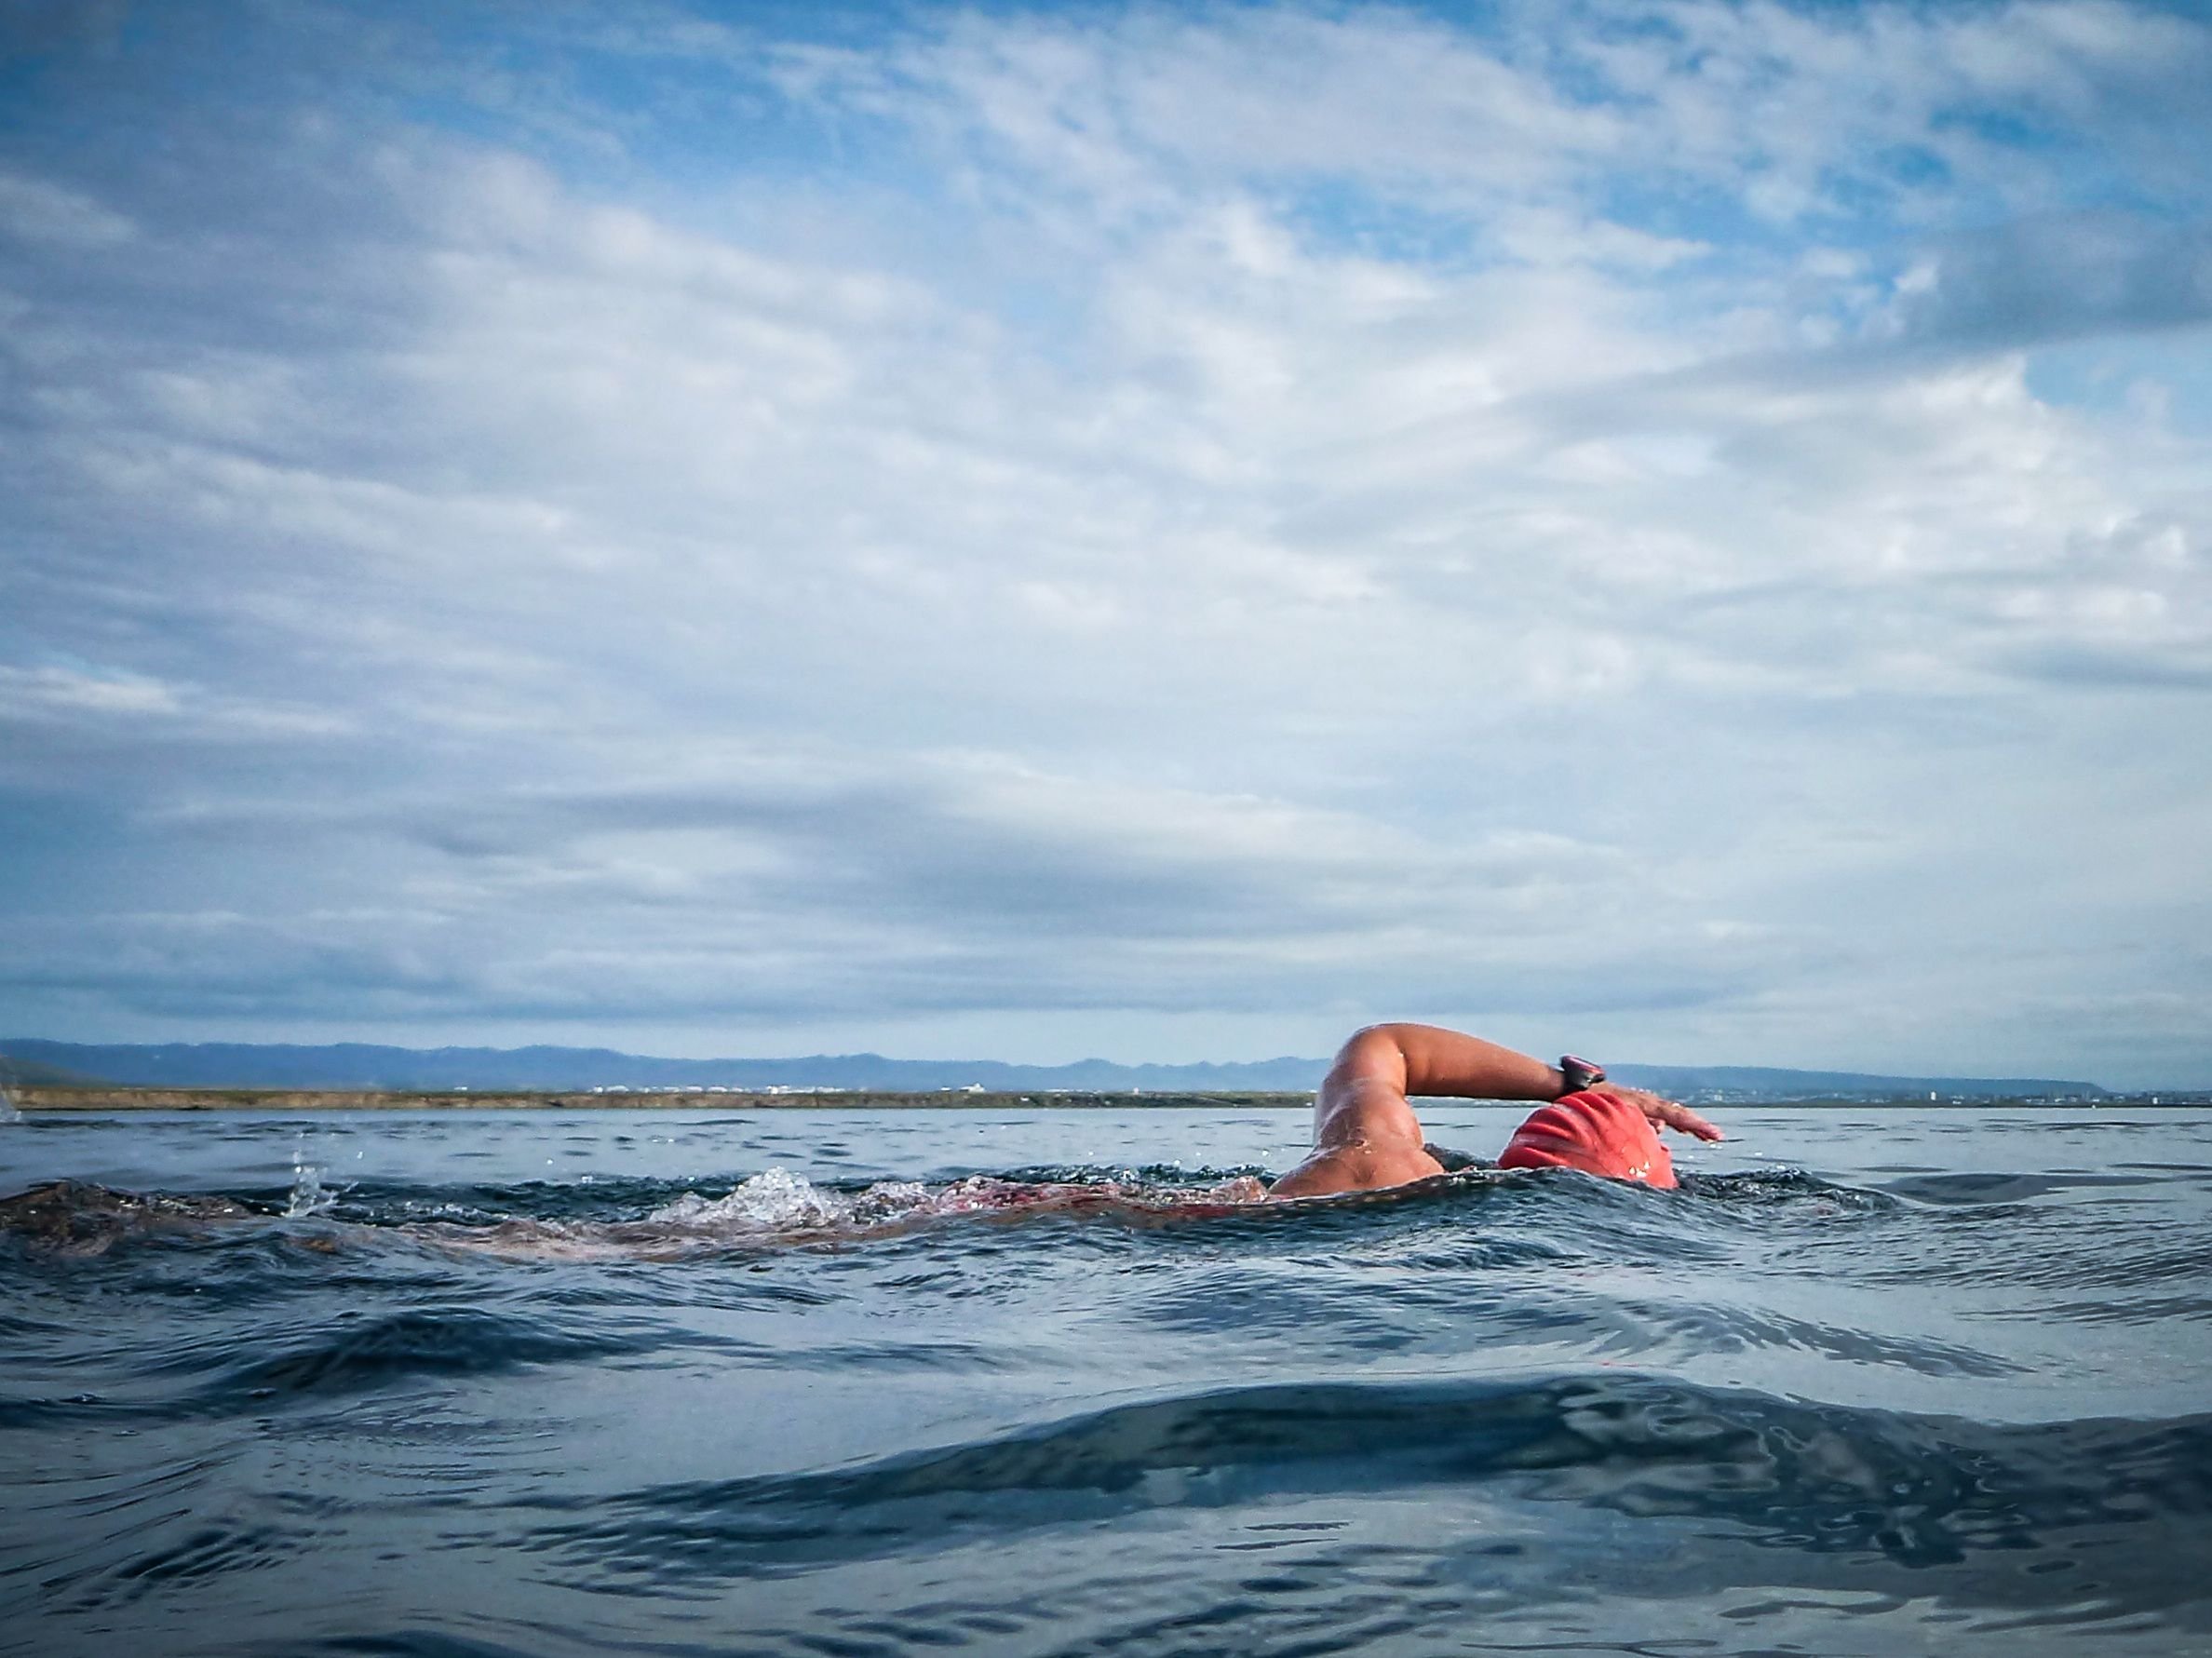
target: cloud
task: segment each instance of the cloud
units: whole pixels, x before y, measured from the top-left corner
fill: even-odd
[[[129,220],[81,193],[22,174],[0,171],[0,235],[70,249],[106,249],[129,240],[135,230]]]
[[[2015,222],[1957,241],[1936,255],[1924,285],[1907,296],[1900,308],[1899,325],[1912,337],[1984,344],[2019,344],[2099,334],[2176,330],[2212,322],[2212,221],[2173,224],[2163,221],[2108,214]]]
[[[1496,833],[1471,843],[1425,841],[1361,817],[1261,799],[1083,782],[983,756],[948,756],[901,764],[754,755],[702,772],[694,767],[563,789],[525,787],[486,795],[303,805],[209,802],[162,813],[163,832],[222,845],[265,840],[341,842],[417,901],[417,914],[472,928],[521,907],[553,906],[561,924],[622,932],[626,949],[725,957],[738,972],[770,930],[784,959],[805,958],[829,975],[863,937],[869,961],[1009,958],[1026,964],[1016,1001],[1080,993],[1094,1000],[1149,1002],[1167,992],[1148,968],[1250,959],[1279,947],[1303,976],[1421,946],[1509,958],[1503,937],[1594,875],[1622,876],[1619,852],[1550,834]],[[843,918],[814,938],[792,928],[800,918]],[[957,978],[921,987],[930,999],[967,993]],[[1055,962],[1070,936],[1087,941],[1083,958]]]
[[[182,705],[176,689],[146,677],[128,673],[105,675],[60,667],[38,669],[0,668],[0,718],[66,717],[78,714],[169,717],[179,713]]]
[[[453,38],[435,13],[325,10],[170,26],[171,81],[73,60],[71,88],[104,118],[78,146],[44,83],[0,165],[0,377],[13,423],[0,452],[0,696],[14,1022],[70,1034],[511,1031],[591,1041],[648,1024],[697,1051],[729,1028],[873,1046],[947,1020],[1028,1058],[1035,1029],[1139,1058],[1194,1016],[1255,1051],[1325,1048],[1346,1018],[1424,1012],[1662,1058],[1945,1068],[1962,1039],[2009,1072],[2127,1065],[2125,1025],[2022,1035],[2010,1004],[2140,1008],[2152,968],[2115,941],[2181,937],[2174,901],[2212,775],[2169,735],[2212,662],[2204,439],[2137,413],[2051,405],[2033,389],[2046,342],[2160,328],[2200,380],[2203,27],[2124,5],[1802,8],[1622,1],[1460,24],[1397,10],[910,11],[891,30],[768,34],[695,11],[511,18],[492,40]],[[235,61],[253,97],[197,97],[195,51]],[[1978,977],[1943,955],[1964,937],[2006,962]]]

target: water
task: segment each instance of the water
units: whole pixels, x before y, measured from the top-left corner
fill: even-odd
[[[0,1211],[0,1651],[46,1653],[742,1654],[1745,1653],[2212,1652],[2204,1524],[2212,1515],[2212,1112],[1740,1112],[1725,1146],[1677,1148],[1687,1187],[1661,1193],[1566,1175],[1473,1175],[1393,1195],[1280,1206],[1239,1201],[1302,1153],[1301,1112],[971,1112],[47,1117],[0,1126],[0,1197],[60,1177],[87,1183]],[[1427,1116],[1438,1142],[1494,1153],[1514,1114],[1458,1106]]]

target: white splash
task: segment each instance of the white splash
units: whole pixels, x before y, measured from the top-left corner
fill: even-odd
[[[303,1132],[295,1142],[293,1164],[295,1179],[285,1214],[287,1218],[304,1218],[327,1210],[336,1203],[336,1193],[326,1192],[321,1181],[322,1168],[307,1159]]]
[[[688,1192],[637,1220],[613,1222],[516,1218],[481,1229],[432,1220],[422,1233],[447,1247],[523,1260],[675,1260],[702,1247],[755,1247],[765,1242],[880,1236],[907,1223],[942,1218],[1110,1210],[1128,1215],[1167,1215],[1263,1202],[1267,1189],[1254,1177],[1239,1176],[1204,1186],[1126,1188],[1115,1183],[1013,1181],[991,1176],[969,1176],[937,1189],[915,1181],[882,1180],[852,1195],[820,1188],[787,1168],[770,1167],[717,1199]]]
[[[17,1106],[11,1091],[6,1085],[0,1083],[0,1125],[9,1125],[20,1124],[24,1120],[21,1112]]]
[[[710,1200],[688,1192],[647,1216],[650,1221],[705,1229],[733,1226],[774,1230],[837,1224],[850,1217],[851,1204],[815,1187],[806,1178],[778,1167],[772,1167],[743,1182],[722,1198]]]
[[[820,1189],[802,1175],[773,1166],[746,1180],[722,1198],[709,1200],[689,1192],[646,1216],[646,1222],[703,1232],[791,1233],[816,1228],[866,1229],[912,1219],[1013,1211],[1117,1206],[1130,1210],[1167,1209],[1193,1203],[1248,1203],[1264,1198],[1265,1187],[1248,1176],[1203,1187],[1147,1189],[1113,1182],[1091,1184],[1011,1181],[989,1176],[969,1176],[935,1190],[917,1181],[882,1181],[850,1196]]]

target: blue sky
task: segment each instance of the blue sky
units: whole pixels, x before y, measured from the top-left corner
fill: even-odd
[[[696,1055],[854,1049],[1045,1060],[1319,1054],[1364,1019],[1434,1018],[1532,1048],[1635,1058],[2211,1083],[2207,697],[2212,695],[2212,24],[2197,8],[2108,3],[1812,6],[1649,0],[1449,7],[31,5],[0,28],[0,1032],[92,1040],[558,1041]]]

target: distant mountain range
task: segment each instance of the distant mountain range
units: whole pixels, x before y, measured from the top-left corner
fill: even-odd
[[[0,1081],[29,1085],[101,1084],[153,1086],[418,1091],[510,1089],[576,1091],[599,1087],[844,1088],[881,1091],[925,1091],[979,1085],[989,1091],[1310,1091],[1318,1085],[1329,1061],[1288,1057],[1252,1062],[1125,1065],[1096,1058],[1058,1066],[1025,1066],[988,1060],[908,1060],[870,1054],[774,1058],[675,1059],[568,1047],[413,1049],[350,1044],[317,1046],[236,1044],[83,1045],[27,1039],[0,1039]],[[1608,1068],[1616,1081],[1676,1096],[1734,1093],[1772,1099],[1823,1097],[1892,1098],[1918,1094],[1982,1098],[2051,1096],[2096,1098],[2106,1091],[2089,1083],[2054,1079],[1920,1077],[1756,1067],[1667,1067],[1623,1063]]]

